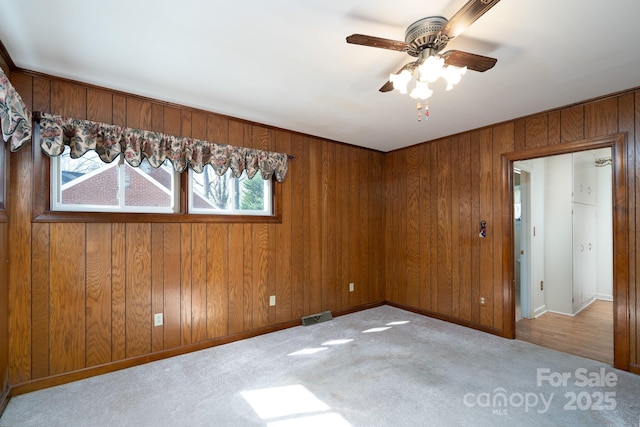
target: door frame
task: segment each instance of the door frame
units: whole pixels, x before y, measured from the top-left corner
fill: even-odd
[[[629,276],[628,247],[628,221],[626,167],[627,138],[625,133],[613,134],[549,146],[501,154],[502,182],[502,225],[502,248],[503,306],[503,337],[515,339],[515,307],[513,214],[513,163],[517,161],[603,148],[611,147],[612,163],[613,277],[613,298],[614,368],[629,370],[630,361],[628,280]]]

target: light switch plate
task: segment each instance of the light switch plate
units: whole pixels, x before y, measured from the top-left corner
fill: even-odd
[[[154,314],[154,326],[162,326],[163,324],[163,313],[158,313]]]

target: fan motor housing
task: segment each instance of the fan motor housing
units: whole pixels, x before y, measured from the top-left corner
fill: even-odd
[[[437,52],[441,50],[446,46],[449,39],[438,37],[440,32],[449,21],[441,16],[431,16],[419,20],[410,25],[406,30],[405,41],[409,47],[408,54],[417,57],[421,51],[427,48],[431,48]]]

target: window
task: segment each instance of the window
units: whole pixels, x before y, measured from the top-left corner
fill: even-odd
[[[275,182],[283,182],[287,173],[288,154],[211,142],[73,118],[63,117],[41,112],[37,114],[34,139],[41,144],[33,144],[33,185],[35,197],[32,201],[33,222],[200,222],[254,222],[279,223],[280,192],[276,192]],[[132,156],[142,156],[139,167],[131,167],[122,153]],[[222,176],[217,176],[228,164],[230,171]],[[112,163],[105,163],[103,159],[113,159]],[[264,181],[262,173],[271,177]],[[204,171],[195,174],[192,169]],[[185,172],[176,173],[176,168]],[[253,176],[250,180],[245,172]]]
[[[121,155],[111,163],[104,163],[95,151],[88,151],[81,158],[72,159],[68,145],[62,155],[50,158],[50,212],[149,213],[164,214],[184,214],[230,216],[274,217],[273,180],[264,180],[259,172],[250,180],[244,171],[239,178],[233,177],[230,168],[223,176],[218,176],[210,165],[205,166],[202,174],[190,170],[181,177],[167,160],[159,168],[153,168],[145,158],[139,167],[131,167]],[[186,207],[181,207],[180,190],[181,185],[186,188]]]
[[[67,145],[63,154],[51,159],[51,210],[58,211],[171,213],[179,212],[179,176],[167,161],[158,168],[151,167],[145,158],[139,167],[135,168],[127,164],[120,155],[113,163],[104,163],[95,151],[89,151],[80,158],[74,159],[70,157],[70,150]]]
[[[239,178],[233,177],[229,168],[223,176],[218,176],[208,164],[200,174],[189,170],[189,212],[194,214],[271,215],[271,198],[272,182],[263,180],[260,174],[256,173],[252,179],[248,178],[245,170]]]

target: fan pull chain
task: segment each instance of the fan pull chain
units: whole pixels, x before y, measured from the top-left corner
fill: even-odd
[[[424,107],[424,111],[422,105],[419,101],[416,106],[418,123],[422,121],[422,117],[424,116],[426,122],[427,120],[428,122],[430,114],[429,107],[428,103],[425,103]]]

